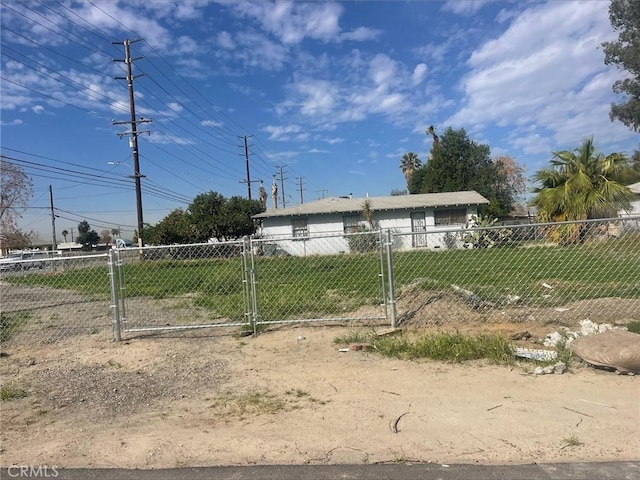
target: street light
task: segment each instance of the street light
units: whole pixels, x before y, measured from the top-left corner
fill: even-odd
[[[129,175],[129,178],[133,178],[135,182],[136,203],[137,217],[137,224],[138,244],[139,248],[143,246],[142,236],[143,222],[142,201],[141,194],[141,190],[140,179],[146,176],[139,173],[136,168],[132,167],[133,175]],[[106,164],[117,166],[118,165],[124,165],[131,166],[125,162],[115,162],[111,161]]]

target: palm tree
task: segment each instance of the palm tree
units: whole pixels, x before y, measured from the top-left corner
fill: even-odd
[[[63,229],[61,233],[64,238],[65,244],[67,241],[67,236],[69,233],[66,229],[64,231]]]
[[[534,179],[543,186],[534,190],[537,194],[532,203],[538,208],[538,218],[544,222],[550,222],[581,220],[596,218],[604,218],[614,215],[621,209],[628,209],[633,195],[627,187],[612,179],[628,168],[628,161],[623,153],[615,153],[605,156],[596,150],[592,138],[584,140],[581,146],[572,151],[554,151],[550,167],[536,172]],[[581,230],[578,226],[574,226],[559,236],[572,243],[579,241]]]
[[[433,145],[436,146],[439,144],[439,137],[436,133],[435,129],[433,125],[432,125],[430,126],[429,126],[425,133],[428,135],[431,135],[433,138]]]
[[[407,182],[413,173],[423,165],[417,154],[412,152],[408,152],[403,155],[401,159],[400,166],[401,170],[404,175]]]

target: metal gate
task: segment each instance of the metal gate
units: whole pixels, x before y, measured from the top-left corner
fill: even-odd
[[[391,279],[391,240],[377,231],[318,237],[299,237],[272,239],[249,239],[224,243],[116,249],[109,253],[114,336],[118,341],[121,332],[127,333],[180,330],[222,327],[240,327],[255,333],[259,326],[269,324],[331,321],[382,320],[395,317]]]
[[[110,254],[110,271],[113,302],[114,332],[120,328],[126,333],[223,327],[249,327],[251,322],[250,309],[251,296],[249,270],[250,256],[243,241],[219,243],[121,249],[113,249]]]
[[[343,322],[363,320],[387,320],[394,315],[392,296],[388,294],[390,290],[390,240],[379,231],[342,234],[251,240],[253,310],[252,315],[254,327],[271,324],[311,322]]]

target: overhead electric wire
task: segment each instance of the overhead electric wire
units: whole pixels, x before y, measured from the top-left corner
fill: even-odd
[[[48,165],[15,158],[2,155],[2,158],[6,163],[22,165],[29,170],[42,171],[51,175],[37,174],[32,174],[37,177],[74,182],[68,177],[85,180],[85,184],[101,186],[107,186],[112,188],[127,189],[131,189],[131,180],[116,176],[96,175]],[[176,192],[169,190],[161,186],[146,185],[146,193],[155,197],[182,203],[188,203],[192,200]],[[50,176],[57,174],[59,170],[64,176]]]
[[[100,95],[103,99],[107,99],[109,102],[106,106],[114,109],[113,100],[107,96],[98,92],[86,89],[91,85],[86,85],[71,79],[69,77],[65,76],[56,77],[33,67],[6,53],[3,48],[1,54],[11,59],[20,64],[37,72],[38,74],[43,75],[61,84],[74,89],[73,85],[66,82],[70,82],[83,88],[81,89],[75,88],[80,93],[92,97],[99,103],[103,103],[102,99],[100,99],[95,95]],[[45,69],[52,70],[45,65],[30,59],[35,64]],[[115,107],[125,112],[129,112],[126,108],[118,106]],[[11,47],[3,47],[8,48],[12,51]]]
[[[37,25],[47,30],[56,35],[72,42],[92,52],[101,54],[107,58],[110,58],[110,54],[107,52],[99,50],[95,46],[90,44],[87,47],[85,40],[81,37],[72,32],[68,32],[79,40],[74,40],[64,35],[57,31],[46,26],[21,12],[18,11],[4,3],[5,7]],[[21,3],[20,5],[35,14],[53,24],[51,20],[45,17],[38,12],[28,7],[26,3]]]
[[[111,118],[94,111],[89,110],[47,94],[44,93],[9,79],[0,75],[0,79],[25,89],[33,92],[44,97],[50,98],[55,101],[75,108],[83,111],[90,114],[107,119],[111,122]]]
[[[220,142],[230,145],[237,145],[224,136],[221,132],[226,132],[232,135],[238,136],[235,131],[229,128],[228,124],[217,119],[215,115],[204,109],[202,102],[193,102],[192,98],[161,69],[152,60],[147,59],[149,64],[154,68],[185,97],[199,107],[198,112],[191,108],[189,104],[176,98],[151,75],[147,75],[151,82],[155,85],[178,105],[193,116],[193,119],[200,121],[199,125],[189,117],[185,115],[181,119],[192,125],[207,137],[211,137],[213,141],[208,141],[200,135],[194,135],[193,131],[188,131],[196,140],[218,150],[237,156],[239,152],[232,152],[214,142]],[[242,161],[237,163],[218,159],[195,145],[185,145],[186,139],[179,136],[169,129],[166,123],[159,122],[153,126],[175,145],[184,150],[191,156],[202,162],[205,166],[212,162],[220,165],[220,169],[236,178],[220,174],[220,170],[215,172],[182,158],[177,157],[153,141],[147,142],[175,159],[201,171],[211,175],[218,179],[237,181],[245,176]],[[251,166],[254,173],[253,178],[273,175],[268,170],[274,167],[273,160],[264,158],[275,155],[266,152],[266,147],[259,138],[255,137],[260,144],[251,154],[254,160]],[[145,41],[145,43],[170,69],[180,80],[181,85],[187,85],[214,110],[219,113],[243,131],[245,130],[241,125],[221,110],[196,88],[171,65],[152,45]],[[101,38],[92,29],[104,34],[106,39],[109,34],[58,2],[61,7],[92,28],[88,28],[75,22],[68,16],[57,12],[39,0],[40,5],[81,30],[89,32],[96,37]],[[87,46],[82,42],[77,42],[70,37],[54,31],[31,17],[11,8],[15,13],[69,41],[79,45],[102,57],[109,58],[109,54],[103,50]],[[0,77],[7,82],[63,104],[77,108],[93,115],[107,119],[108,117],[65,101],[34,89],[15,81]],[[84,63],[79,62],[57,51],[40,44],[18,33],[8,30],[42,48],[104,76],[104,73]],[[111,102],[108,107],[112,107],[114,101],[105,96],[94,91],[86,92],[86,85],[72,81],[83,88],[82,92],[88,95],[87,101],[101,102],[95,95],[100,95]],[[136,33],[97,5],[89,1],[88,3],[129,31]],[[202,127],[203,123],[211,119],[221,124],[220,128],[210,130]],[[141,83],[141,89],[150,93],[152,97],[170,109],[170,105],[163,101]],[[154,113],[159,111],[142,98],[137,98],[138,104],[146,104]],[[169,123],[187,131],[174,120],[160,113]],[[27,6],[28,10],[47,20],[51,24],[58,25]],[[8,55],[6,56],[38,72],[35,68]],[[50,71],[53,70],[38,62],[29,58],[33,63]],[[157,163],[147,159],[153,165],[170,173],[174,173],[162,167]],[[55,78],[53,79],[70,89],[74,87]],[[197,188],[199,187],[183,178],[179,179]],[[288,165],[289,173],[295,173],[294,168]],[[75,31],[68,34],[78,37]],[[117,106],[124,112],[126,108]],[[41,71],[37,73],[50,76]],[[145,184],[152,182],[148,180]],[[198,113],[203,112],[204,116]]]

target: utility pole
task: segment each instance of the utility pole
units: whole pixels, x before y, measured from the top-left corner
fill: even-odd
[[[119,122],[113,121],[113,125],[122,125],[127,124],[131,126],[131,131],[119,133],[118,137],[130,136],[129,144],[132,152],[134,172],[132,176],[135,182],[137,221],[138,247],[143,247],[143,242],[142,238],[143,230],[143,215],[141,185],[141,177],[145,177],[140,173],[138,143],[138,135],[142,133],[150,134],[149,130],[141,131],[136,130],[138,123],[148,123],[152,120],[141,118],[136,120],[133,84],[133,80],[144,74],[134,76],[132,73],[132,65],[134,61],[144,58],[145,57],[137,57],[132,59],[130,55],[130,45],[141,40],[131,41],[127,39],[123,42],[111,42],[115,45],[124,45],[125,55],[125,60],[114,59],[114,61],[125,63],[127,70],[127,77],[115,77],[115,79],[127,81],[130,107],[130,121]]]
[[[325,194],[328,193],[328,190],[324,189],[320,189],[322,190],[317,190],[318,197],[323,199],[325,198]]]
[[[57,249],[56,231],[55,226],[55,218],[53,198],[52,187],[51,185],[49,186],[50,200],[51,219],[52,225],[52,239],[53,237],[52,250],[54,253]]]
[[[279,172],[281,185],[282,193],[282,208],[286,208],[286,201],[284,185],[285,176],[284,167],[286,166],[276,166],[276,168],[279,168]]]
[[[246,180],[238,182],[241,183],[246,183],[248,190],[248,199],[251,200],[252,198],[251,183],[260,183],[260,180],[256,180],[252,181],[250,178],[249,150],[249,146],[253,146],[248,144],[248,138],[252,137],[253,135],[248,136],[239,136],[238,138],[244,139],[244,155],[246,162]]]
[[[302,204],[304,203],[303,196],[303,177],[298,177],[298,186],[300,198],[300,203]]]

